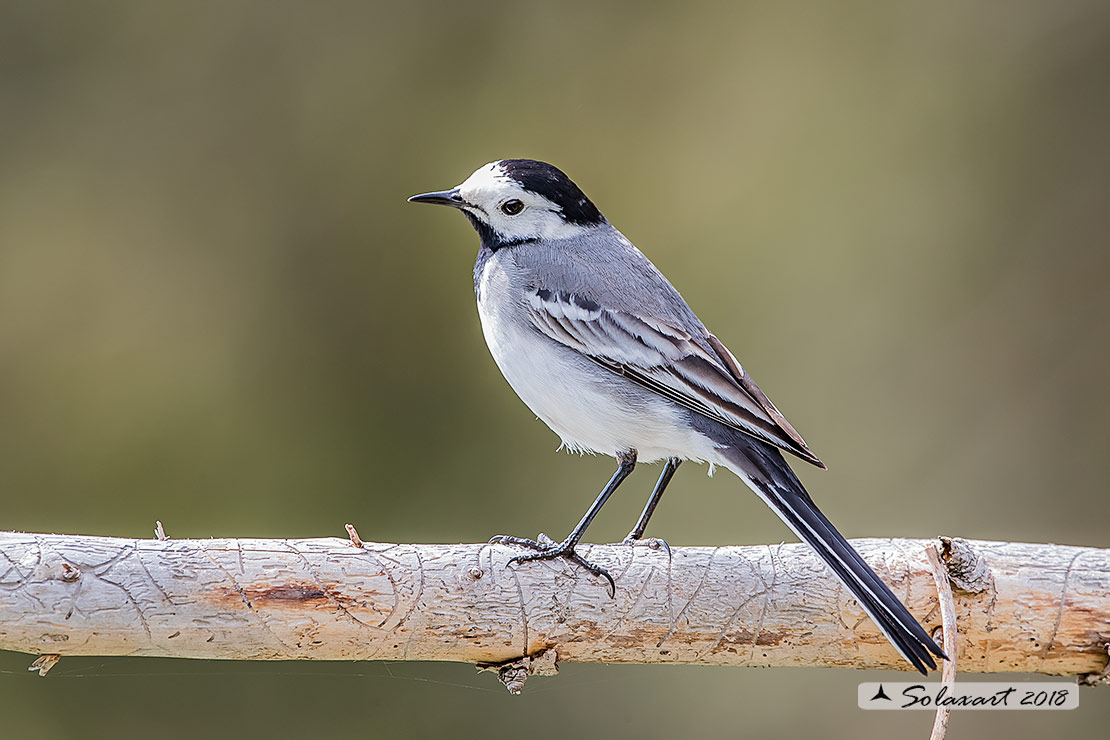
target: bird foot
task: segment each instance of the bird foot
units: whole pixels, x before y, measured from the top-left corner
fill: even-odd
[[[509,561],[509,565],[533,561],[562,558],[570,561],[582,567],[596,576],[602,577],[607,580],[611,598],[615,598],[615,581],[609,572],[604,568],[588,561],[576,552],[574,543],[569,539],[558,544],[542,533],[538,536],[539,541],[504,535],[495,536],[489,540],[489,544],[515,545],[535,550],[534,553],[516,556]]]
[[[631,534],[618,544],[626,546],[634,546],[641,545],[653,550],[665,550],[669,558],[671,555],[671,549],[668,543],[664,540],[660,538],[638,538]]]

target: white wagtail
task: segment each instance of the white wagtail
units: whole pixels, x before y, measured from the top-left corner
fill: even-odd
[[[893,593],[822,514],[779,452],[783,450],[819,467],[825,467],[718,338],[708,331],[669,281],[626,237],[611,225],[572,180],[554,166],[533,160],[511,159],[486,164],[454,189],[413,196],[411,202],[447,205],[463,211],[482,241],[473,273],[479,313],[487,345],[507,381],[529,408],[560,436],[566,449],[614,456],[620,466],[571,534],[561,543],[502,536],[491,541],[534,549],[514,561],[566,558],[615,583],[604,569],[585,560],[574,550],[593,518],[638,462],[667,461],[644,511],[624,542],[639,540],[665,488],[683,459],[729,468],[771,507],[824,560],[906,660],[924,674],[944,654]]]

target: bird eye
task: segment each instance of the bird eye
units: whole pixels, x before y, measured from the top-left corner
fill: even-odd
[[[524,209],[524,205],[522,201],[518,199],[511,199],[501,204],[500,209],[503,213],[510,216],[514,216],[520,213]]]

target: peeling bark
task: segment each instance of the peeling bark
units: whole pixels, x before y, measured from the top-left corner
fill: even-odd
[[[0,533],[0,649],[59,655],[136,655],[226,659],[443,660],[500,665],[553,650],[560,662],[675,663],[714,665],[909,668],[860,608],[805,545],[656,549],[646,546],[583,546],[583,554],[609,569],[617,581],[617,597],[610,599],[604,582],[562,561],[506,565],[519,550],[501,545],[423,545],[360,543],[339,539],[266,540],[262,539],[138,540],[69,535]],[[1055,675],[1097,674],[1105,669],[1110,638],[1110,550],[1037,544],[950,540],[866,539],[852,543],[930,631],[941,623],[936,594],[924,549],[929,543],[939,546],[954,580],[976,590],[955,590],[961,672],[1028,672]]]

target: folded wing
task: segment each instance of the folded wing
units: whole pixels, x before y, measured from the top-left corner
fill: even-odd
[[[584,355],[603,367],[690,410],[776,446],[820,467],[824,466],[789,423],[719,340],[707,331],[696,332],[661,320],[605,308],[587,297],[535,287],[526,294],[526,307],[534,327],[550,338]]]

